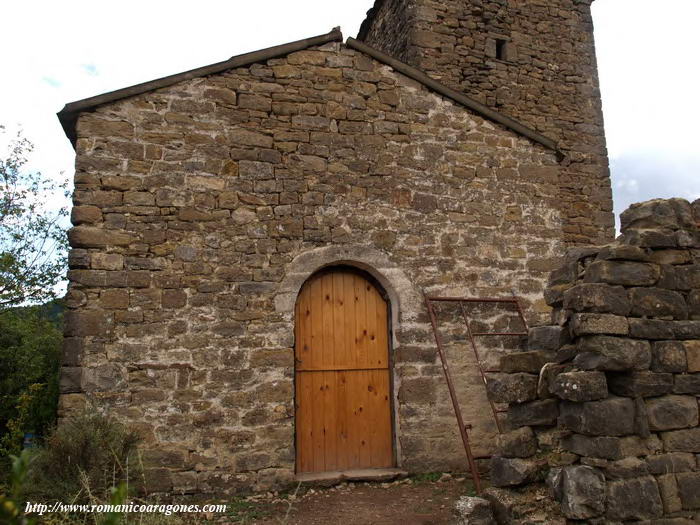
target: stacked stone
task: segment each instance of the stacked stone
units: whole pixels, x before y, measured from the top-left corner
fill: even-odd
[[[490,382],[492,394],[506,393],[499,399],[510,402],[508,413],[509,432],[500,436],[497,455],[492,460],[492,483],[498,487],[518,486],[546,479],[566,518],[599,523],[658,520],[653,523],[692,523],[700,519],[700,426],[698,405],[700,396],[700,199],[691,204],[683,199],[653,200],[633,206],[621,215],[622,233],[615,243],[599,248],[578,248],[570,252],[563,267],[553,273],[545,297],[553,309],[553,326],[533,328],[529,336],[530,351],[503,357],[502,374]]]

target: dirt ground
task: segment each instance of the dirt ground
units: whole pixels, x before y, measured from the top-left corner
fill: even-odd
[[[370,524],[385,525],[434,525],[451,523],[454,502],[462,495],[473,495],[473,487],[469,479],[445,475],[438,481],[434,475],[406,479],[388,483],[346,483],[327,489],[301,489],[296,494],[255,496],[237,502],[226,523],[272,525],[286,524],[291,525]]]

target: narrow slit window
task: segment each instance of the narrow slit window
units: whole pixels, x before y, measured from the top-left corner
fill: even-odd
[[[496,39],[496,58],[499,60],[507,60],[507,41],[503,39]]]

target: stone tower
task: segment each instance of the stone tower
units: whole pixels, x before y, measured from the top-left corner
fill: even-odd
[[[358,39],[424,71],[430,76],[527,125],[556,141],[566,157],[561,161],[559,202],[564,220],[565,240],[571,244],[596,243],[610,240],[613,234],[612,201],[590,7],[592,0],[377,0],[361,28]]]

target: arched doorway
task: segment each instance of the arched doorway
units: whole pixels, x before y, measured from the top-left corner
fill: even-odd
[[[350,267],[326,268],[305,281],[298,296],[295,309],[296,456],[297,473],[337,471],[365,468],[384,468],[394,466],[389,345],[389,306],[381,289],[369,275]]]

